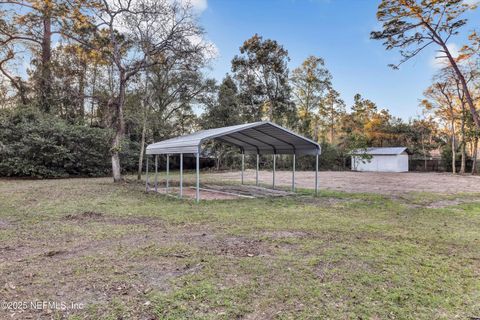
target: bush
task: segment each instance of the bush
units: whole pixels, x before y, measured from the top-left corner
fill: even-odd
[[[81,125],[71,125],[62,120],[56,118],[43,116],[31,110],[25,109],[20,111],[4,110],[0,114],[0,176],[23,176],[45,178],[76,176],[104,176],[110,174],[111,170],[110,154],[109,149],[112,132],[106,129],[89,127]],[[135,167],[133,159],[138,153],[138,146],[126,140],[126,147],[122,154],[127,161],[126,169],[128,170]]]

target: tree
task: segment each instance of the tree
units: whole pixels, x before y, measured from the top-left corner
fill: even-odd
[[[415,154],[419,154],[423,157],[424,161],[424,166],[425,172],[427,169],[427,158],[429,157],[430,153],[437,145],[434,140],[434,136],[437,130],[436,124],[430,117],[425,119],[419,119],[413,120],[410,125],[411,129],[410,133],[411,137],[409,143],[411,151]]]
[[[275,40],[265,39],[256,34],[245,42],[240,49],[240,55],[236,55],[232,61],[232,71],[236,80],[238,80],[240,89],[244,100],[250,107],[256,121],[260,120],[263,118],[280,123],[285,123],[292,119],[294,108],[290,100],[290,87],[288,81],[288,71],[287,62],[289,61],[288,52],[279,44]]]
[[[462,0],[382,0],[377,12],[377,19],[383,23],[382,31],[372,31],[371,38],[378,40],[383,40],[387,50],[399,48],[403,58],[398,65],[393,65],[394,68],[414,57],[430,44],[435,44],[441,54],[440,58],[447,59],[462,87],[465,94],[465,98],[477,128],[480,128],[480,119],[464,75],[460,69],[456,58],[448,47],[448,42],[451,37],[457,35],[459,31],[468,21],[462,15],[473,7]]]
[[[424,100],[423,99],[422,104],[426,111],[433,111],[435,115],[447,123],[450,123],[450,134],[452,157],[452,173],[456,173],[456,124],[457,114],[455,110],[454,100],[455,98],[455,91],[452,85],[447,81],[440,79],[434,83],[423,94],[428,98]]]
[[[114,76],[111,95],[108,100],[108,108],[112,113],[112,120],[110,124],[115,133],[111,145],[113,178],[115,182],[122,181],[120,159],[120,154],[125,133],[124,106],[127,86],[136,75],[145,70],[159,64],[162,60],[171,55],[181,55],[204,50],[206,46],[202,40],[203,32],[199,27],[190,5],[185,5],[167,0],[156,1],[146,0],[140,0],[133,2],[129,0],[120,0],[113,3],[107,0],[102,0],[101,5],[93,11],[98,23],[89,26],[95,38],[74,38],[77,42],[81,43],[92,49],[102,53],[107,61],[111,64]]]
[[[291,80],[293,89],[292,91],[297,108],[299,119],[301,122],[300,132],[318,140],[318,128],[314,126],[314,114],[318,113],[325,100],[328,90],[331,86],[331,74],[325,66],[324,60],[320,57],[310,56],[297,68],[292,71]]]
[[[7,79],[10,84],[16,91],[16,95],[22,105],[27,105],[29,101],[28,96],[29,89],[27,85],[26,81],[23,80],[21,76],[11,74],[9,70],[9,65],[15,58],[15,53],[10,45],[4,45],[0,50],[0,56],[1,54],[0,63],[0,73]],[[0,26],[0,29],[4,28],[6,26]]]
[[[217,98],[209,103],[206,100],[206,108],[205,112],[202,116],[201,121],[202,127],[206,129],[230,126],[240,124],[242,123],[242,105],[241,105],[237,87],[231,76],[227,74],[218,88]],[[217,170],[220,169],[224,156],[232,149],[228,146],[214,142],[210,144],[212,151],[215,153]]]
[[[384,145],[388,144],[388,141],[392,138],[392,134],[391,130],[392,128],[391,123],[392,117],[388,111],[388,110],[383,109],[378,112],[373,113],[367,120],[364,125],[365,134],[367,138],[371,145],[383,147]]]
[[[151,68],[151,91],[152,95],[151,106],[154,113],[154,117],[157,126],[161,126],[169,120],[175,113],[179,111],[187,105],[197,100],[201,99],[201,95],[211,84],[209,79],[205,79],[202,70],[206,65],[208,61],[208,57],[204,51],[199,51],[170,56],[162,62]],[[168,135],[168,132],[163,133]]]
[[[378,109],[375,103],[368,99],[364,99],[359,93],[354,96],[354,103],[351,108],[352,112],[351,113],[351,123],[349,124],[350,130],[359,134],[365,134],[365,125],[372,117],[376,113]]]
[[[145,149],[145,145],[147,130],[147,121],[149,117],[149,110],[150,112],[149,104],[151,100],[151,90],[149,90],[150,80],[149,74],[149,70],[147,68],[145,71],[144,78],[143,87],[141,91],[143,94],[141,100],[142,128],[140,146],[137,175],[137,180],[141,180],[141,177],[143,169],[143,160]]]
[[[86,15],[82,12],[92,7],[90,0],[54,0],[50,1],[30,0],[6,0],[0,2],[2,8],[0,12],[1,19],[0,34],[0,44],[4,55],[0,61],[0,72],[10,80],[12,84],[17,90],[23,104],[27,103],[25,84],[21,78],[12,76],[5,66],[9,61],[13,61],[21,50],[29,50],[32,54],[34,63],[38,66],[35,77],[36,81],[36,91],[39,98],[39,106],[44,112],[49,112],[53,104],[52,79],[52,36],[57,35],[64,35],[64,29],[67,24],[76,24],[86,20]]]
[[[163,138],[168,137],[176,133],[183,134],[186,128],[185,124],[193,119],[191,108],[191,104],[208,86],[207,80],[205,80],[202,70],[208,62],[209,56],[205,50],[197,50],[189,52],[171,52],[169,56],[162,56],[161,61],[144,72],[144,84],[141,89],[144,93],[141,103],[143,112],[142,115],[142,132],[140,145],[139,164],[137,178],[140,179],[143,165],[143,152],[149,128],[154,130],[158,138]],[[174,130],[166,124],[174,117],[181,123],[180,130]]]
[[[470,60],[475,58],[480,58],[480,35],[475,30],[470,33],[469,38],[469,43],[465,45],[464,46],[461,51],[462,58],[464,59],[468,59]],[[478,59],[477,62],[478,64]]]
[[[461,157],[461,163],[459,173],[462,174],[466,172],[467,152],[467,148],[468,144],[474,145],[478,130],[473,121],[472,115],[468,111],[464,90],[452,67],[445,67],[438,72],[434,78],[434,84],[424,92],[428,100],[422,103],[427,111],[433,111],[436,117],[447,124],[451,141],[452,159],[452,168],[456,157],[456,151],[459,150]],[[475,65],[467,64],[461,64],[461,70],[472,93],[476,93],[476,79],[478,79],[478,71]],[[474,155],[473,149],[471,154]]]
[[[208,105],[202,118],[202,127],[208,129],[236,125],[242,123],[241,114],[241,106],[237,87],[231,76],[227,74],[218,88],[218,94],[217,99],[214,104]]]
[[[335,142],[336,132],[345,113],[345,103],[341,98],[339,93],[333,89],[329,89],[324,101],[319,109],[318,113],[321,120],[325,125],[328,131],[329,141],[332,145]]]

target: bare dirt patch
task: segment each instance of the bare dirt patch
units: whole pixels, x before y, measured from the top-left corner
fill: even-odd
[[[224,192],[227,192],[243,196],[255,198],[276,197],[281,197],[285,196],[294,195],[294,193],[282,190],[265,188],[265,187],[246,185],[206,185],[207,188]]]
[[[64,217],[68,220],[77,220],[94,219],[98,219],[102,217],[103,215],[103,213],[91,211],[87,211],[79,214],[69,214]]]
[[[367,271],[371,270],[371,266],[365,262],[356,260],[350,260],[330,262],[328,261],[321,261],[316,264],[314,269],[315,273],[321,282],[332,281],[338,281],[342,280],[342,275],[345,269],[353,270],[358,271]]]
[[[189,236],[187,237],[189,245],[194,245],[213,254],[224,256],[239,257],[269,256],[272,252],[272,245],[267,243],[261,239],[249,238],[238,236],[221,236],[209,233],[209,234],[204,233],[200,235]]]
[[[203,200],[227,200],[249,198],[283,197],[284,196],[294,195],[294,193],[282,190],[275,189],[275,190],[258,186],[234,185],[201,184],[200,193],[200,198]],[[171,187],[167,190],[164,186],[157,188],[158,193],[175,197],[180,197],[180,189],[177,187]],[[195,199],[196,195],[196,187],[186,186],[183,189],[183,197],[189,199]],[[154,188],[151,187],[149,191],[154,192]],[[176,185],[176,180],[172,182]]]
[[[0,219],[0,229],[5,229],[9,227],[10,225],[11,224],[6,221]]]
[[[460,205],[466,203],[479,202],[480,200],[476,199],[477,200],[469,199],[448,199],[450,200],[446,200],[434,201],[425,206],[427,208],[434,208],[432,209],[439,208],[443,208],[447,207]]]
[[[310,234],[306,232],[300,231],[295,231],[281,230],[279,231],[271,231],[265,232],[261,235],[263,235],[271,239],[275,239],[294,238],[305,238],[309,236],[310,236]]]
[[[449,194],[464,192],[480,192],[480,176],[456,175],[445,173],[418,173],[414,172],[402,173],[358,172],[344,171],[340,172],[326,171],[319,172],[319,185],[320,189],[357,193],[373,193],[389,195],[392,194],[399,194],[411,192],[427,192]],[[315,173],[311,171],[301,171],[296,173],[296,186],[302,188],[313,189],[315,181]],[[240,172],[226,172],[222,173],[205,174],[205,179],[226,180],[235,181],[240,179]],[[291,186],[292,173],[288,171],[276,171],[276,185],[287,187]],[[266,171],[259,171],[259,179],[262,184],[271,184],[272,180],[272,172]],[[245,181],[251,183],[255,181],[255,170],[246,170],[244,177]]]
[[[238,195],[225,193],[226,192],[219,192],[215,190],[205,190],[203,187],[200,191],[200,196],[202,200],[229,200],[241,198]],[[158,189],[157,192],[161,194],[168,195],[175,197],[180,197],[180,189],[176,187],[169,188],[168,192],[164,187]],[[191,187],[183,187],[183,197],[187,199],[196,199],[196,192],[195,188]],[[151,187],[150,191],[155,191]]]
[[[238,257],[248,257],[261,256],[268,255],[268,249],[263,245],[261,240],[255,240],[247,239],[239,237],[231,237],[233,238],[228,238],[219,243],[218,246],[219,252],[224,255],[230,255]]]

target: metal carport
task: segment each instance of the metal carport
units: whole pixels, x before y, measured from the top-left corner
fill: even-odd
[[[273,188],[275,188],[275,163],[277,154],[293,154],[292,173],[292,190],[295,191],[295,163],[296,155],[312,155],[316,156],[315,172],[315,193],[318,194],[318,159],[321,152],[321,148],[319,144],[278,125],[271,122],[265,121],[199,131],[195,133],[166,140],[148,145],[146,149],[146,154],[155,156],[155,189],[157,192],[158,182],[157,176],[158,170],[158,155],[165,154],[167,157],[167,190],[168,188],[169,158],[171,154],[180,154],[180,197],[183,197],[183,154],[194,154],[196,157],[196,201],[198,202],[200,198],[200,156],[202,144],[208,140],[212,140],[238,147],[242,154],[242,183],[243,185],[244,159],[246,153],[257,155],[256,170],[256,183],[258,186],[259,154],[273,154]],[[147,156],[146,183],[146,188],[148,192],[148,156]]]

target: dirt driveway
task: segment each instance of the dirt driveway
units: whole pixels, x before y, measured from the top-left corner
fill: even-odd
[[[386,194],[399,194],[409,192],[424,192],[443,193],[450,194],[464,192],[480,192],[480,176],[472,176],[468,175],[462,176],[443,173],[391,173],[357,172],[339,172],[327,171],[325,172],[319,172],[319,185],[320,189],[325,189],[349,192],[362,192]],[[309,171],[296,172],[296,183],[297,187],[306,188],[314,188],[315,174]],[[276,171],[276,185],[291,186],[292,173],[288,171]],[[205,174],[210,178],[216,178],[230,180],[240,179],[240,172],[226,172],[215,174]],[[268,184],[272,182],[272,171],[260,171],[259,178],[261,183]],[[245,181],[249,183],[255,181],[255,170],[247,170],[245,173]]]

